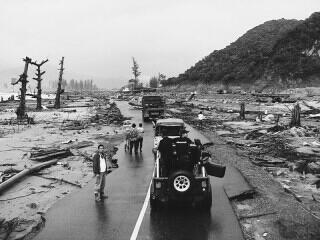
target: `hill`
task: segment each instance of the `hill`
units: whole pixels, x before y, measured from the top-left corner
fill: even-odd
[[[268,21],[250,30],[233,43],[221,50],[213,52],[177,77],[168,79],[163,85],[208,83],[212,84],[217,83],[221,83],[225,85],[246,85],[255,86],[261,88],[278,85],[282,87],[287,87],[288,85],[307,84],[314,81],[318,78],[320,71],[319,65],[320,27],[320,13],[314,13],[311,17],[303,21],[283,19]]]

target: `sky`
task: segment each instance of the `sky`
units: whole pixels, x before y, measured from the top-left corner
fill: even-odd
[[[289,19],[307,19],[313,12],[320,11],[320,0],[314,0],[220,0],[103,0],[0,0],[0,73],[21,68],[17,75],[21,74],[23,69],[23,63],[21,59],[26,56],[39,61],[48,58],[47,71],[57,71],[59,59],[65,56],[65,78],[91,78],[101,87],[107,88],[122,87],[131,77],[132,56],[136,59],[140,67],[142,81],[146,81],[152,76],[162,73],[169,77],[175,77],[215,50],[222,49],[238,38],[250,29],[269,20],[284,18]],[[52,72],[50,76],[56,76]]]

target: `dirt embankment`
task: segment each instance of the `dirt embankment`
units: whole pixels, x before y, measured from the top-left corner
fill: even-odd
[[[116,105],[104,97],[94,96],[87,97],[83,96],[76,96],[64,101],[63,108],[59,109],[47,109],[40,112],[32,111],[32,102],[29,106],[28,115],[33,117],[35,124],[16,123],[14,113],[8,110],[15,107],[16,103],[9,102],[7,108],[2,105],[0,114],[2,134],[0,141],[0,151],[3,156],[0,160],[0,184],[24,169],[31,168],[37,164],[57,158],[57,163],[51,166],[24,178],[7,189],[0,193],[0,239],[22,239],[31,238],[33,234],[41,228],[45,220],[45,213],[55,202],[72,192],[83,187],[93,179],[91,159],[97,148],[98,144],[104,144],[110,161],[117,150],[116,146],[123,140],[123,130],[121,126],[124,119]],[[115,160],[113,160],[113,171],[118,167]]]
[[[210,149],[214,157],[215,162],[234,166],[240,170],[243,175],[255,190],[254,194],[239,197],[231,200],[235,211],[241,224],[246,239],[319,239],[320,233],[320,194],[319,185],[320,164],[319,160],[320,154],[319,121],[320,103],[312,96],[299,96],[298,102],[301,108],[301,127],[290,127],[291,110],[296,103],[275,103],[270,101],[264,102],[252,96],[243,94],[216,94],[212,93],[203,95],[199,93],[196,100],[171,105],[168,110],[169,115],[181,118],[201,131],[211,139],[214,144]],[[243,101],[246,105],[245,120],[240,120],[239,115],[240,105]],[[201,110],[206,118],[201,125],[197,119],[197,115]],[[170,99],[171,93],[165,93]],[[176,101],[171,99],[172,104]]]

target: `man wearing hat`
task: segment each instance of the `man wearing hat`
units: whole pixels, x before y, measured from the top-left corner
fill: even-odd
[[[180,137],[175,139],[175,142],[188,142],[186,143],[191,144],[192,142],[190,138],[188,138],[188,132],[190,132],[185,129],[182,129],[180,132]]]

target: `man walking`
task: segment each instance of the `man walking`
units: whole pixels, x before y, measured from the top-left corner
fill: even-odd
[[[102,198],[106,198],[108,197],[104,194],[105,182],[105,178],[107,173],[108,165],[108,161],[104,152],[104,145],[100,144],[98,147],[98,152],[94,155],[93,160],[93,171],[96,178],[95,191],[94,190],[95,196],[95,200],[100,202]]]
[[[137,129],[139,135],[138,138],[138,147],[140,150],[140,152],[142,152],[143,136],[144,132],[144,128],[142,127],[142,123],[139,123],[139,127]]]
[[[128,137],[130,144],[129,153],[132,154],[132,150],[134,147],[134,151],[137,155],[138,151],[138,138],[139,134],[136,128],[136,124],[134,123],[133,122],[132,127],[128,135]]]

